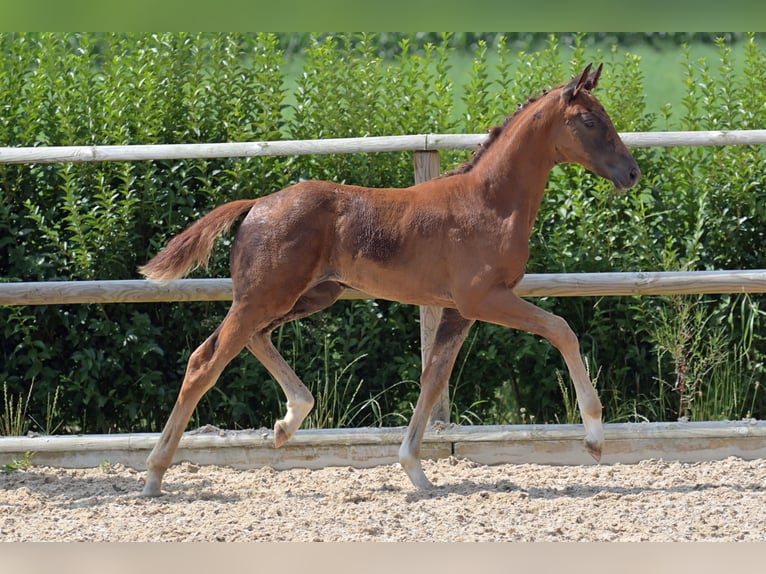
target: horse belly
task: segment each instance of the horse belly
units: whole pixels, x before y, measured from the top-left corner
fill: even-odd
[[[420,260],[414,265],[397,265],[391,261],[386,264],[380,264],[371,260],[357,259],[344,266],[340,273],[340,281],[348,286],[377,298],[401,302],[409,304],[443,306],[447,307],[453,305],[447,278],[438,267]]]

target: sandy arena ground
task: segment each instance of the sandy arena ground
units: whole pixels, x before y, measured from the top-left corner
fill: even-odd
[[[184,463],[171,467],[164,481],[165,494],[155,500],[139,497],[144,473],[118,465],[82,470],[36,467],[0,475],[0,541],[539,541],[766,541],[766,460],[744,461],[736,458],[693,464],[649,460],[636,465],[567,466],[511,465],[486,466],[451,458],[424,462],[425,471],[437,486],[431,493],[415,492],[398,464],[369,469],[329,468],[313,471],[299,469],[278,471],[268,468],[246,471]]]

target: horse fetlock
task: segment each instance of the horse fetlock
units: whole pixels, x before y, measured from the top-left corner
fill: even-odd
[[[401,466],[414,486],[420,490],[427,490],[433,487],[432,483],[428,479],[423,471],[421,461],[417,452],[414,452],[409,443],[406,440],[401,446],[399,450],[399,461]]]
[[[288,414],[294,413],[294,416],[305,415],[313,408],[315,401],[313,395],[306,393],[299,396],[291,398],[286,403]]]
[[[287,408],[284,420],[286,425],[291,429],[290,434],[292,434],[298,428],[314,406],[314,401],[313,396],[309,395],[306,397],[302,397],[296,400],[289,400],[287,403]]]

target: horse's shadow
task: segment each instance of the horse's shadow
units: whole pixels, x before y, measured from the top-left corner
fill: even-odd
[[[180,504],[203,500],[213,501],[223,504],[234,504],[242,500],[243,496],[235,492],[222,492],[220,483],[201,476],[185,476],[167,480],[161,496],[154,498],[140,496],[145,481],[142,473],[127,476],[117,473],[82,476],[53,476],[44,469],[37,470],[33,468],[9,475],[0,476],[0,491],[23,487],[50,498],[50,502],[64,508],[88,508],[110,503],[134,503],[139,500],[146,504]],[[531,499],[585,499],[608,495],[629,496],[649,493],[680,494],[726,488],[744,494],[766,491],[766,485],[747,483],[736,484],[708,482],[688,483],[657,487],[652,485],[636,486],[602,485],[576,481],[561,487],[541,486],[523,487],[508,479],[490,482],[467,479],[459,482],[439,484],[428,490],[415,490],[410,487],[387,484],[371,485],[369,489],[354,490],[347,502],[352,503],[381,495],[403,494],[405,502],[412,503],[453,496],[460,497],[505,494]],[[286,496],[297,498],[321,498],[331,495],[318,486],[313,492],[288,492]]]
[[[134,503],[141,500],[148,504],[184,503],[199,500],[215,501],[224,504],[232,504],[241,501],[242,497],[235,493],[220,491],[220,484],[204,477],[169,479],[163,486],[163,494],[158,497],[143,497],[141,494],[144,484],[143,472],[133,476],[105,472],[99,475],[92,474],[85,476],[69,475],[59,476],[44,469],[31,468],[0,477],[0,491],[26,487],[29,491],[48,498],[48,503],[69,509],[79,509],[99,506],[110,503]],[[13,506],[15,502],[5,502],[9,506]]]
[[[458,483],[435,485],[431,490],[407,492],[406,497],[407,502],[416,502],[431,499],[438,499],[450,496],[466,497],[491,493],[517,494],[530,499],[555,499],[559,498],[576,499],[586,499],[611,494],[625,496],[659,492],[665,494],[683,494],[702,491],[710,491],[725,487],[740,493],[751,493],[766,490],[766,485],[754,484],[741,484],[737,485],[705,482],[656,487],[650,485],[629,487],[591,484],[576,482],[563,487],[548,487],[542,486],[522,487],[509,480],[502,480],[495,482],[477,482],[469,479]]]

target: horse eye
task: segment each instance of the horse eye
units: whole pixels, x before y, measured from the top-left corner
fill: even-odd
[[[593,119],[589,116],[585,115],[584,114],[582,118],[584,125],[589,128],[590,128],[594,127],[595,123]]]

